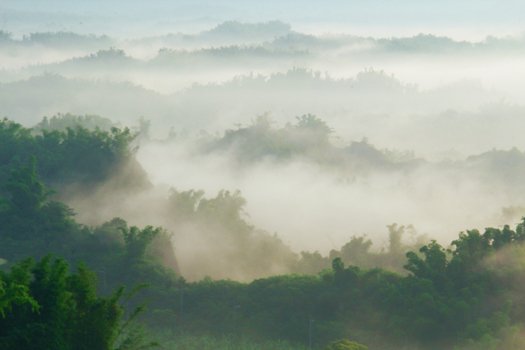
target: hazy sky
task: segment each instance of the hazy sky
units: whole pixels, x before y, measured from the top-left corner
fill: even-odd
[[[269,0],[265,1],[241,0],[158,0],[150,1],[128,0],[107,1],[97,0],[3,0],[0,4],[0,27],[16,34],[38,31],[69,31],[129,35],[151,34],[182,30],[200,30],[226,20],[261,21],[277,19],[291,23],[297,29],[318,32],[351,31],[357,34],[388,36],[423,32],[441,34],[459,38],[479,38],[489,34],[499,35],[520,33],[525,19],[525,2],[516,0],[350,0],[330,0],[324,1],[300,0]]]

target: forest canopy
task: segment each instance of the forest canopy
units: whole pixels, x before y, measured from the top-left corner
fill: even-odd
[[[133,134],[128,130],[113,129],[109,132],[77,126],[73,129],[34,132],[8,120],[3,120],[1,140],[10,151],[3,154],[0,241],[0,255],[5,261],[0,279],[2,342],[14,347],[37,338],[67,348],[80,348],[72,343],[81,336],[74,332],[89,332],[91,341],[100,343],[100,349],[114,345],[122,311],[120,285],[130,289],[145,283],[149,285],[137,295],[149,300],[148,311],[140,321],[156,330],[173,324],[179,337],[197,334],[218,337],[222,334],[242,334],[256,339],[283,339],[299,346],[311,340],[316,347],[359,347],[358,342],[373,348],[392,349],[407,346],[427,348],[474,347],[488,348],[521,346],[516,335],[523,315],[520,285],[515,283],[522,272],[516,259],[522,259],[525,221],[513,228],[509,227],[465,231],[446,248],[434,241],[411,246],[403,242],[403,237],[414,228],[394,224],[388,227],[390,243],[385,251],[371,251],[372,242],[364,236],[356,236],[338,250],[333,249],[327,257],[315,252],[295,253],[274,236],[258,232],[242,215],[245,200],[239,193],[221,192],[214,198],[205,198],[202,191],[171,191],[165,208],[177,225],[192,225],[194,230],[209,231],[208,240],[237,242],[238,251],[232,250],[230,257],[242,269],[269,271],[265,263],[281,261],[287,274],[254,280],[248,283],[208,279],[188,282],[180,272],[171,242],[171,233],[162,228],[129,226],[123,219],[116,218],[94,228],[78,223],[71,208],[56,198],[50,187],[81,180],[94,186],[117,162],[133,162]],[[93,161],[100,165],[96,174],[84,173],[83,150],[89,150]],[[66,259],[71,265],[84,260],[76,274],[68,273]],[[46,288],[54,291],[50,300],[44,298]],[[28,255],[41,260],[37,263],[25,260]],[[319,123],[308,116],[301,123]],[[65,259],[50,258],[47,254],[55,254]],[[353,341],[334,341],[348,337]],[[41,337],[51,331],[53,337]]]

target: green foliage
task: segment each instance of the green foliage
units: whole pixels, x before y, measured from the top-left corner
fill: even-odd
[[[70,262],[85,261],[87,265],[102,274],[101,290],[107,292],[122,284],[130,286],[159,280],[163,283],[172,283],[176,278],[171,270],[160,265],[168,263],[170,268],[178,269],[169,237],[163,230],[149,226],[143,229],[135,227],[128,228],[126,222],[120,219],[115,219],[97,228],[92,229],[78,224],[74,221],[72,210],[62,203],[50,200],[49,191],[37,176],[34,163],[30,166],[12,170],[12,174],[7,181],[5,196],[0,198],[2,205],[0,209],[0,257],[7,260],[9,265],[28,256],[38,258],[50,253],[62,256]],[[2,309],[12,304],[5,303]],[[6,291],[6,286],[1,287]]]
[[[306,350],[307,346],[292,343],[282,340],[274,340],[270,339],[264,340],[259,340],[248,337],[237,337],[230,335],[222,335],[216,336],[204,334],[195,335],[174,333],[176,334],[167,333],[159,335],[165,339],[163,342],[164,348],[174,350],[269,350]]]
[[[423,258],[419,257],[415,252],[407,252],[407,259],[408,261],[405,267],[408,271],[412,272],[416,277],[424,279],[425,278],[432,280],[440,279],[442,277],[446,270],[448,263],[445,249],[435,241],[432,241],[431,243],[425,246],[421,247],[419,251],[423,254]]]
[[[217,140],[206,146],[204,150],[211,151],[215,151],[229,148],[233,148],[241,161],[246,162],[251,162],[266,157],[273,157],[279,159],[288,159],[295,156],[308,156],[320,161],[322,160],[322,154],[330,153],[332,151],[329,141],[329,136],[332,131],[325,122],[313,115],[308,114],[297,118],[297,123],[280,129],[272,128],[270,118],[265,115],[258,117],[252,125],[244,128],[240,128],[236,130],[228,130],[222,139]]]
[[[116,293],[107,298],[96,297],[96,287],[94,274],[81,266],[76,274],[70,274],[66,261],[59,259],[53,259],[48,256],[37,263],[27,260],[12,267],[11,271],[0,275],[2,281],[10,287],[16,282],[18,286],[18,298],[11,302],[8,313],[0,318],[0,348],[5,349],[111,349],[116,339],[122,309],[119,305],[120,293]],[[5,301],[5,294],[0,300]]]
[[[44,117],[42,121],[32,128],[33,133],[41,134],[44,132],[57,131],[64,132],[71,129],[83,128],[92,131],[98,130],[110,131],[115,126],[111,120],[95,115],[76,116],[68,113],[64,115],[59,114],[50,118]]]
[[[341,259],[342,258],[335,258],[332,263],[332,268],[333,270],[336,274],[341,273],[344,271],[344,264]]]
[[[409,274],[405,276],[377,269],[364,270],[351,266],[346,267],[341,257],[332,260],[332,271],[324,271],[320,276],[282,276],[258,280],[246,285],[210,281],[186,285],[184,289],[184,318],[178,329],[224,333],[256,334],[264,338],[286,339],[305,344],[308,338],[309,319],[312,326],[312,338],[315,346],[349,336],[354,336],[367,342],[371,348],[393,349],[404,348],[451,348],[458,344],[500,344],[513,343],[509,339],[498,340],[516,320],[522,320],[525,314],[517,291],[507,294],[502,292],[512,290],[516,275],[507,269],[504,274],[499,264],[491,268],[487,259],[512,245],[521,245],[522,223],[515,231],[508,229],[487,229],[483,235],[474,231],[462,235],[452,244],[456,249],[447,250],[434,241],[407,255],[406,266]],[[492,263],[502,264],[501,257]],[[364,240],[359,240],[365,248]]]
[[[266,159],[274,161],[286,161],[294,158],[298,158],[331,168],[344,169],[353,175],[366,173],[372,169],[380,171],[406,169],[419,161],[408,155],[399,155],[392,151],[378,149],[365,140],[358,142],[352,142],[349,146],[339,147],[332,144],[332,130],[323,120],[312,114],[306,114],[296,118],[296,122],[279,128],[275,127],[268,115],[259,116],[252,124],[244,127],[239,126],[237,129],[227,130],[221,138],[204,138],[201,143],[201,152],[206,153],[222,152],[227,151],[235,156],[240,163],[250,163]]]
[[[43,183],[38,180],[36,172],[36,161],[33,159],[29,167],[24,167],[12,170],[9,178],[5,187],[5,189],[8,194],[8,200],[12,211],[18,213],[28,211],[30,215],[36,213],[43,205],[46,201],[50,193],[45,187]]]
[[[380,268],[401,273],[406,273],[403,267],[405,264],[405,254],[410,250],[419,248],[424,240],[425,236],[417,234],[411,225],[407,226],[395,224],[387,225],[389,242],[388,249],[379,251],[372,251],[372,241],[364,236],[354,236],[338,250],[331,250],[328,256],[323,256],[317,252],[312,253],[308,252],[301,252],[301,256],[295,265],[293,271],[295,272],[315,274],[325,269],[330,268],[333,260],[339,257],[345,265],[353,265],[362,268]],[[409,244],[405,243],[407,232],[415,242]]]
[[[248,271],[270,274],[295,271],[311,275],[280,275],[244,283],[206,279],[196,282],[186,282],[165,266],[176,267],[169,235],[160,228],[128,226],[124,220],[116,218],[94,229],[75,223],[72,209],[54,200],[46,183],[64,185],[74,181],[96,184],[107,179],[112,169],[131,157],[130,143],[134,136],[127,130],[110,129],[106,131],[46,126],[37,134],[5,119],[0,124],[0,256],[8,261],[0,275],[0,348],[47,349],[136,349],[157,346],[130,321],[138,320],[141,308],[132,302],[127,305],[130,315],[125,323],[119,322],[124,312],[119,302],[124,296],[124,291],[110,292],[120,285],[132,286],[147,283],[152,287],[136,292],[151,301],[152,312],[140,317],[152,326],[173,328],[180,334],[207,334],[201,343],[192,337],[193,345],[174,340],[173,348],[207,348],[214,339],[224,348],[259,348],[300,348],[311,340],[316,350],[335,339],[350,338],[365,342],[372,348],[390,349],[409,348],[509,348],[520,348],[524,345],[516,340],[520,323],[525,322],[524,288],[520,285],[525,271],[525,220],[514,229],[507,227],[465,231],[447,248],[434,241],[419,247],[407,245],[402,238],[413,228],[393,224],[388,226],[389,244],[382,252],[371,251],[372,242],[364,236],[354,238],[325,257],[317,252],[302,252],[299,258],[276,237],[257,230],[246,221],[245,200],[239,192],[222,191],[208,199],[202,191],[172,191],[165,214],[176,229],[203,232],[202,254],[195,257],[220,271],[227,268],[230,275],[242,275]],[[343,155],[328,144],[330,129],[315,116],[303,116],[294,124],[275,130],[267,118],[259,118],[252,126],[228,132],[217,144],[223,148],[238,144],[248,158],[272,155],[280,159],[297,155],[320,156],[319,150],[337,159]],[[47,257],[36,263],[31,261],[15,262],[26,256],[40,257],[51,252],[59,254],[69,261],[82,260],[99,275],[100,280],[82,264],[75,273],[69,273],[66,261]],[[378,164],[384,161],[380,152],[361,142],[345,150],[349,154],[376,154]],[[331,343],[327,349],[364,348],[348,340]],[[229,249],[225,256],[213,255],[213,246],[221,244]],[[275,272],[273,264],[290,269]],[[97,297],[97,290],[102,291],[107,297]],[[255,149],[250,144],[254,138],[258,140]]]
[[[51,191],[41,182],[37,175],[35,162],[34,158],[30,165],[12,169],[9,177],[3,187],[4,196],[0,196],[0,223],[0,238],[10,238],[18,240],[32,240],[44,242],[52,245],[58,239],[66,239],[75,233],[77,227],[72,218],[73,211],[61,203],[50,200]],[[0,248],[0,255],[7,256],[2,254]]]
[[[136,136],[128,129],[120,129],[113,127],[106,131],[97,128],[90,130],[67,120],[72,117],[53,118],[53,125],[61,123],[71,124],[75,127],[46,127],[42,125],[35,134],[18,124],[6,119],[0,120],[0,182],[4,181],[9,175],[10,169],[27,163],[33,158],[37,158],[37,171],[45,183],[53,185],[63,185],[81,181],[86,185],[99,183],[107,179],[112,173],[116,169],[131,161],[131,149],[130,145]]]
[[[125,321],[120,325],[114,346],[114,350],[140,350],[160,347],[156,341],[151,341],[143,326],[135,322],[137,317],[144,311],[144,306],[142,305],[135,308]],[[144,286],[138,286],[127,296],[129,298]]]
[[[131,261],[143,260],[146,252],[147,247],[161,232],[161,228],[153,228],[152,226],[148,226],[141,230],[137,227],[133,226],[128,229],[123,229],[123,233],[124,239],[127,258]]]
[[[345,340],[341,340],[333,342],[324,348],[324,350],[368,350],[368,347],[359,343],[344,339]]]
[[[13,267],[11,274],[6,274],[0,271],[0,318],[6,318],[8,314],[12,313],[14,307],[28,307],[34,312],[38,311],[39,306],[35,300],[30,295],[28,286],[29,276],[24,264]]]

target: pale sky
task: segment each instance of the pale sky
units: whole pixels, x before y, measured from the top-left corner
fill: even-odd
[[[445,35],[457,38],[478,39],[490,34],[497,35],[518,34],[524,32],[525,16],[525,2],[516,0],[329,0],[268,0],[264,1],[244,0],[119,0],[115,1],[101,0],[1,0],[0,5],[0,28],[18,34],[40,31],[73,31],[81,33],[110,34],[122,36],[136,36],[179,31],[199,31],[227,20],[235,20],[249,22],[280,20],[290,23],[297,30],[313,32],[350,32],[361,35],[385,36],[417,34],[421,32]]]

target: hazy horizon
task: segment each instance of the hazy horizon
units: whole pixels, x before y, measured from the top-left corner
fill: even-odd
[[[516,0],[501,2],[494,0],[441,1],[437,3],[432,1],[400,0],[395,1],[379,0],[368,1],[356,0],[350,1],[332,0],[321,3],[312,0],[302,1],[300,6],[294,1],[267,1],[263,3],[252,1],[225,0],[217,1],[201,0],[195,1],[181,0],[173,1],[161,0],[145,3],[141,1],[74,1],[56,0],[43,2],[32,0],[15,1],[7,0],[0,5],[0,28],[20,34],[42,31],[73,31],[81,33],[114,34],[120,36],[153,35],[165,32],[191,31],[196,32],[228,20],[238,20],[246,22],[257,22],[275,20],[289,22],[294,29],[316,34],[327,33],[352,32],[357,35],[388,37],[424,33],[450,36],[457,39],[481,39],[488,35],[523,34],[524,4]]]

